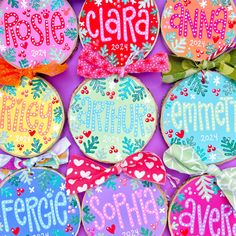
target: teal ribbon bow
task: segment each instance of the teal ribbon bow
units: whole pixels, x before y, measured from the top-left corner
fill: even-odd
[[[190,59],[188,59],[180,57],[173,55],[169,55],[169,71],[165,73],[163,73],[163,82],[166,83],[172,83],[190,76],[197,73],[201,71],[205,71],[214,70],[234,80],[236,80],[236,49],[234,49],[230,51],[223,54],[216,58],[211,61],[204,60],[200,62],[195,62]]]
[[[164,153],[164,161],[165,165],[169,168],[177,171],[181,173],[192,175],[197,175],[208,174],[214,176],[216,179],[217,184],[227,198],[234,209],[236,210],[236,168],[229,168],[224,170],[220,170],[215,164],[207,165],[203,162],[199,156],[192,147],[174,144]]]

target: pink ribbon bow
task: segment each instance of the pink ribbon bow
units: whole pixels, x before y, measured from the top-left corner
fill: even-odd
[[[116,67],[109,63],[99,52],[94,50],[92,46],[88,44],[84,47],[78,60],[78,64],[77,71],[79,75],[88,78],[96,79],[101,78],[105,78],[117,74],[121,78],[125,76],[130,73],[156,72],[168,72],[169,70],[168,55],[165,53],[158,53],[146,59],[139,60],[128,65],[123,67]]]
[[[102,184],[110,177],[113,175],[118,175],[122,172],[128,176],[134,178],[158,184],[164,184],[166,180],[166,171],[164,166],[160,158],[156,155],[152,153],[148,152],[140,152],[129,156],[124,160],[107,169],[104,167],[89,159],[79,156],[73,155],[70,159],[67,171],[66,182],[67,194],[74,194],[78,192],[83,192],[89,189]]]

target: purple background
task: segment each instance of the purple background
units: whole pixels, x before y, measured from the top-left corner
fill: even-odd
[[[55,88],[59,93],[62,99],[65,108],[65,112],[67,113],[72,93],[78,86],[83,80],[83,78],[77,76],[77,60],[82,48],[80,43],[78,43],[78,48],[67,62],[68,64],[68,70],[62,74],[58,76],[52,78],[48,78],[48,80]],[[157,112],[160,114],[162,100],[167,92],[171,85],[164,84],[161,82],[162,78],[160,73],[148,73],[142,74],[135,75],[143,82],[153,95],[158,106],[159,111]],[[156,131],[153,137],[149,143],[144,150],[154,152],[162,157],[163,153],[167,148],[167,146],[162,137],[159,126]],[[66,120],[65,126],[61,136],[62,137],[67,136],[72,144],[70,149],[70,153],[82,155],[78,147],[75,143],[69,131],[67,119]],[[164,42],[160,33],[157,41],[152,52],[149,55],[149,56],[157,52],[169,52]],[[78,16],[80,12],[83,2],[82,0],[69,0],[70,3],[75,11],[76,15]],[[171,187],[168,182],[163,188],[167,195],[171,197],[176,190]],[[181,175],[176,172],[167,169],[167,172],[176,176],[181,179],[181,183],[187,179],[187,175]],[[164,7],[165,0],[156,1],[161,15]],[[231,161],[226,164],[222,165],[223,168],[232,166],[236,166],[236,160]],[[78,236],[84,236],[86,235],[83,229],[82,224]],[[60,167],[61,173],[66,174],[66,166]],[[167,228],[164,235],[169,236],[170,234]],[[80,201],[82,201],[83,194],[79,194]]]

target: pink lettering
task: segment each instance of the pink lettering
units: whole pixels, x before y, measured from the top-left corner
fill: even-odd
[[[179,36],[187,37],[191,31],[193,38],[199,37],[197,38],[202,39],[204,34],[205,34],[207,38],[211,39],[214,33],[220,35],[221,39],[224,39],[226,31],[227,19],[228,13],[227,9],[221,6],[216,11],[214,10],[211,11],[210,15],[207,15],[206,11],[202,8],[199,15],[199,9],[195,9],[194,14],[192,20],[189,9],[185,9],[182,3],[178,3],[174,6],[174,10],[178,12],[179,8],[181,12],[173,14],[170,18],[170,25],[173,29],[177,29]],[[188,29],[188,25],[190,26],[190,30]]]
[[[134,7],[130,6],[129,7],[125,7],[120,10],[114,9],[113,8],[106,11],[104,8],[99,8],[98,12],[91,10],[87,13],[86,17],[86,21],[85,23],[88,30],[89,35],[93,38],[101,37],[100,38],[102,42],[109,42],[114,39],[121,40],[125,42],[132,41],[133,43],[137,42],[137,37],[142,37],[146,40],[150,39],[149,38],[149,34],[150,28],[149,30],[150,19],[149,14],[147,9],[141,9],[137,11]],[[97,22],[99,19],[99,29],[96,27],[98,26]]]

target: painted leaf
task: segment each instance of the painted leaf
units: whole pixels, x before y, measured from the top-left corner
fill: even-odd
[[[197,181],[195,185],[198,187],[196,188],[199,193],[198,193],[201,198],[206,200],[208,203],[212,197],[212,196],[214,193],[214,192],[210,186],[211,182],[211,178],[210,178],[206,176],[200,176],[198,181]]]
[[[11,152],[15,150],[15,146],[13,142],[9,142],[5,144],[4,145],[4,146],[6,150],[6,151]]]
[[[19,8],[19,1],[17,0],[8,0],[8,5],[9,5],[13,8]]]
[[[231,137],[226,138],[228,137],[223,137],[223,139],[221,141],[221,146],[223,149],[225,156],[235,156],[236,154],[236,141],[230,138]]]
[[[88,224],[91,222],[93,222],[95,220],[95,216],[94,215],[90,213],[90,209],[88,205],[87,205],[83,208],[83,212],[85,213],[83,217],[84,222]]]
[[[39,79],[35,79],[33,80],[32,81],[32,90],[31,94],[33,94],[33,98],[36,99],[36,98],[40,98],[42,93],[45,91],[48,86],[47,85],[43,80]]]
[[[103,186],[105,186],[109,189],[112,188],[110,189],[116,190],[117,189],[116,184],[116,183],[117,182],[113,181],[116,177],[117,176],[112,176],[108,179],[107,180],[107,181],[103,183]]]
[[[75,28],[67,28],[65,31],[65,35],[72,40],[75,40],[77,37],[77,29]]]
[[[63,7],[65,3],[64,0],[52,0],[51,9],[53,11],[57,10],[62,7]]]
[[[105,96],[106,84],[105,79],[103,78],[101,79],[97,79],[91,80],[90,84],[89,84],[96,93],[100,93],[103,96]]]
[[[22,172],[19,177],[21,182],[26,183],[29,185],[31,185],[32,180],[33,182],[33,177],[32,176],[28,170],[26,170]]]
[[[171,210],[171,212],[175,214],[175,213],[179,213],[183,210],[184,210],[183,206],[177,202],[176,202],[172,205]]]
[[[128,77],[125,77],[121,79],[121,82],[119,86],[121,88],[118,90],[119,96],[122,100],[128,99],[130,95],[131,96],[135,91],[135,87],[137,87],[137,86],[136,82],[132,79]]]
[[[50,59],[53,61],[55,61],[59,63],[63,62],[65,58],[66,55],[65,54],[61,49],[54,48],[50,48],[49,55],[50,55]]]
[[[171,16],[173,12],[172,8],[165,8],[163,12],[163,15],[164,19],[169,18],[171,17],[169,16]]]
[[[21,68],[25,68],[29,67],[29,62],[26,58],[19,61],[19,63]]]
[[[179,39],[175,39],[175,41],[171,43],[171,48],[174,53],[183,53],[186,47],[186,38],[181,38]]]
[[[0,196],[4,197],[9,198],[12,196],[13,192],[13,190],[9,187],[4,187],[6,188],[2,187],[0,189]]]
[[[41,149],[43,145],[44,144],[40,143],[40,139],[38,139],[34,138],[33,141],[34,142],[30,145],[32,146],[31,151],[35,153],[39,154]]]
[[[38,9],[39,11],[40,5],[40,0],[30,0],[30,5],[33,9],[37,11]]]
[[[2,90],[3,88],[3,92],[4,91],[10,95],[16,96],[16,87],[14,86],[9,86],[5,85],[7,86],[3,86]]]
[[[13,185],[17,187],[17,185],[18,187],[21,181],[19,177],[17,176],[12,176],[9,180],[8,182],[12,184],[10,185]]]
[[[53,119],[55,123],[60,124],[62,122],[63,118],[62,119],[63,113],[62,108],[60,107],[58,107],[53,110],[54,118],[55,119]]]
[[[4,59],[10,62],[15,62],[16,60],[16,52],[14,48],[10,48],[6,50],[7,51],[2,52],[2,57],[3,55]]]
[[[199,74],[194,74],[191,79],[190,81],[189,79],[187,84],[189,85],[191,91],[197,94],[197,95],[201,95],[201,96],[205,97],[206,94],[208,90],[209,81],[208,83],[207,78],[206,76],[205,83],[202,83],[201,80],[202,78],[200,74],[198,73]]]
[[[99,144],[98,136],[93,136],[92,135],[91,140],[86,140],[88,141],[83,143],[85,150],[86,153],[91,153],[91,154],[95,153],[95,151],[97,148],[97,144]]]
[[[137,2],[139,3],[139,9],[151,8],[149,7],[154,6],[154,0],[141,0]]]

